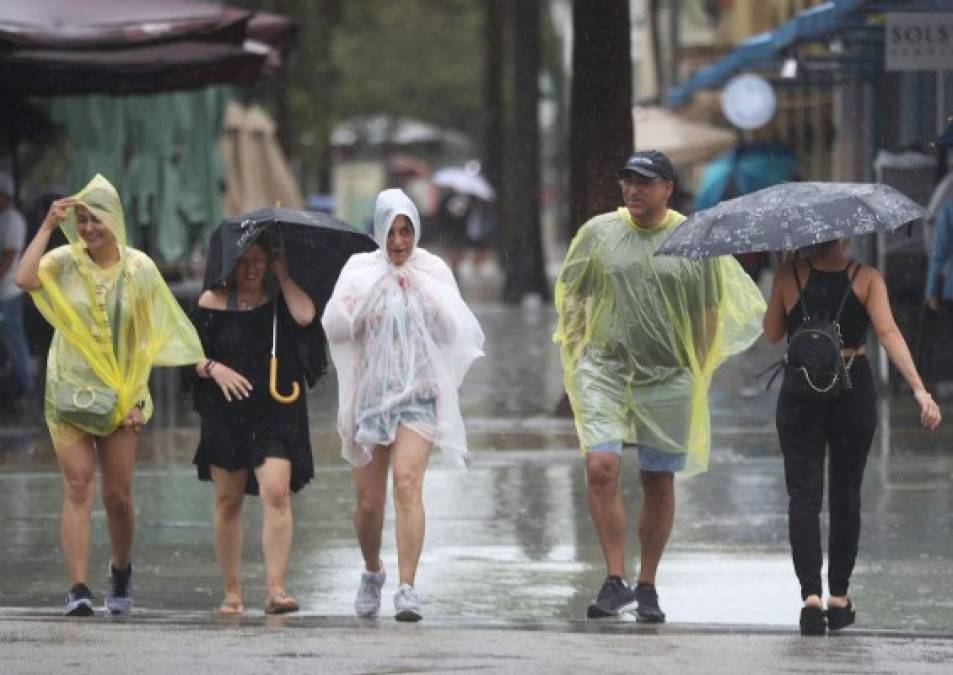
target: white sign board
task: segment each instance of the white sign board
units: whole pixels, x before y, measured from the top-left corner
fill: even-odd
[[[887,71],[949,70],[953,69],[953,12],[946,13],[888,13],[885,40],[885,66]]]

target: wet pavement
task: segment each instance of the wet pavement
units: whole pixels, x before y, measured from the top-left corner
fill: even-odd
[[[433,464],[426,477],[427,538],[417,583],[425,603],[425,632],[408,632],[389,621],[393,578],[386,585],[383,619],[369,627],[350,618],[361,563],[351,527],[352,488],[333,427],[336,388],[331,375],[309,393],[317,478],[295,497],[295,544],[287,585],[302,604],[302,613],[266,632],[292,654],[320,628],[320,654],[342,656],[349,644],[360,652],[362,635],[407,637],[406,651],[433,642],[452,655],[458,635],[509,627],[522,630],[493,632],[501,661],[474,661],[471,665],[499,670],[519,667],[519,656],[506,656],[535,627],[551,637],[538,641],[571,651],[581,632],[656,634],[624,621],[599,628],[580,620],[605,575],[600,549],[586,509],[584,475],[570,420],[552,414],[562,391],[558,354],[550,338],[555,317],[551,309],[482,305],[475,308],[487,334],[487,357],[475,363],[461,395],[471,449],[469,470],[461,471]],[[786,498],[773,418],[776,393],[764,393],[752,377],[780,353],[761,343],[720,370],[712,390],[714,440],[711,470],[705,475],[677,480],[676,526],[657,579],[661,602],[670,619],[657,640],[639,641],[645,658],[662,659],[675,643],[723,645],[725,664],[748,653],[754,665],[781,657],[797,671],[805,662],[795,628],[800,599],[787,544]],[[912,397],[889,400],[890,443],[875,442],[865,481],[861,548],[851,590],[860,615],[847,662],[820,655],[834,665],[876,664],[893,673],[892,663],[953,664],[953,489],[952,424],[933,435],[918,429]],[[187,631],[193,640],[220,625],[210,614],[222,595],[211,543],[211,488],[196,480],[190,461],[197,440],[196,417],[165,377],[156,394],[160,414],[143,436],[135,480],[137,619],[122,632],[155,623],[159,643]],[[0,431],[0,504],[4,551],[0,559],[0,644],[29,647],[15,636],[35,633],[38,621],[56,634],[55,642],[80,644],[88,629],[71,622],[44,620],[58,612],[66,588],[58,540],[59,478],[43,428],[35,421],[9,421]],[[236,626],[261,647],[264,596],[258,503],[246,502],[245,603],[250,615]],[[104,514],[98,504],[94,513],[91,587],[101,599],[108,556]],[[631,532],[628,560],[636,559],[634,528],[639,492],[635,462],[625,462],[625,494]],[[396,573],[392,510],[389,506],[385,531],[384,564]],[[426,667],[450,671],[461,665],[449,658]],[[677,661],[646,661],[650,671],[671,668]],[[401,671],[418,667],[412,658],[393,667]],[[554,657],[540,646],[538,665]],[[247,666],[260,664],[251,646]],[[374,656],[386,661],[387,648]]]

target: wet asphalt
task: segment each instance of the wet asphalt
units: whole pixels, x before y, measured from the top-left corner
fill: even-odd
[[[258,501],[247,500],[244,563],[246,618],[225,624],[212,613],[222,594],[211,542],[211,487],[197,480],[190,460],[197,441],[197,419],[173,372],[157,375],[153,386],[159,413],[142,438],[134,485],[137,526],[135,550],[136,618],[111,624],[116,639],[145,650],[155,668],[195,665],[204,640],[241,639],[248,652],[230,672],[250,672],[272,657],[292,670],[317,662],[350,672],[478,669],[575,669],[580,646],[605,641],[610,652],[635,649],[649,672],[692,669],[679,650],[688,643],[693,654],[709,653],[711,673],[748,659],[752,666],[784,663],[795,671],[819,664],[876,672],[953,672],[953,489],[952,425],[933,435],[918,428],[912,397],[899,395],[884,399],[889,431],[875,441],[863,488],[863,533],[851,593],[860,615],[847,650],[811,646],[796,634],[799,595],[787,543],[786,496],[773,419],[776,392],[765,392],[753,375],[778,356],[778,349],[761,344],[721,368],[712,387],[713,447],[709,473],[676,481],[676,525],[658,575],[658,591],[670,624],[650,630],[630,622],[586,623],[585,610],[605,576],[601,553],[585,504],[585,479],[570,419],[553,414],[562,392],[558,353],[550,338],[555,318],[552,309],[484,304],[475,308],[487,335],[487,355],[472,368],[460,394],[472,453],[467,471],[443,467],[436,456],[426,479],[427,538],[416,583],[425,603],[425,622],[410,630],[391,621],[394,579],[387,581],[382,618],[370,625],[351,618],[361,562],[351,526],[352,488],[334,429],[335,383],[331,374],[309,392],[316,479],[294,498],[295,540],[287,586],[303,606],[300,614],[276,623],[262,615],[264,592]],[[60,480],[45,431],[36,414],[27,414],[0,426],[0,509],[4,550],[0,558],[0,644],[18,666],[9,672],[42,672],[25,655],[41,644],[48,663],[63,663],[55,653],[94,635],[96,627],[56,618],[67,586],[58,541]],[[109,554],[102,507],[94,510],[91,588],[101,600]],[[636,561],[635,519],[640,496],[634,457],[624,461],[624,492],[630,525],[627,560]],[[384,538],[384,565],[396,573],[392,508],[388,507]],[[181,641],[200,651],[163,656],[157,649]],[[645,637],[636,642],[613,643],[617,634]],[[443,650],[447,658],[428,661],[427,649]],[[318,640],[313,653],[294,645]],[[216,659],[205,659],[202,665],[216,671]],[[264,649],[272,637],[278,657]]]

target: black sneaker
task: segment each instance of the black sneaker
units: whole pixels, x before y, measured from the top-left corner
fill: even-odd
[[[654,585],[647,583],[639,583],[634,591],[638,604],[636,612],[637,623],[665,623],[665,615],[659,605],[658,595]]]
[[[587,618],[592,619],[615,617],[624,612],[633,608],[636,603],[635,591],[620,577],[607,577],[602,586],[595,602],[589,605],[587,612]]]
[[[93,615],[93,601],[90,589],[84,583],[77,583],[67,593],[66,599],[65,616],[78,616],[85,617]]]

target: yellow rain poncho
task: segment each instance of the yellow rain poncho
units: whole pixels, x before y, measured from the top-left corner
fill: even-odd
[[[573,408],[582,451],[611,440],[642,444],[669,453],[686,453],[685,472],[696,473],[707,470],[710,446],[708,390],[713,372],[729,356],[744,350],[759,337],[765,304],[759,289],[731,256],[694,261],[672,257],[653,257],[654,251],[685,217],[671,209],[658,229],[645,229],[634,223],[626,207],[593,218],[577,232],[556,283],[556,301],[559,317],[554,339],[560,344],[565,386]]]
[[[69,243],[44,254],[39,267],[40,289],[31,293],[38,310],[55,330],[48,357],[45,399],[45,414],[56,449],[78,440],[76,429],[99,436],[113,432],[137,403],[142,402],[145,420],[151,417],[152,403],[147,384],[152,365],[174,366],[200,362],[205,356],[194,328],[167,287],[152,260],[142,252],[127,247],[123,210],[116,190],[102,175],[96,175],[83,190],[73,196],[111,231],[119,248],[120,260],[105,270],[94,263],[77,231],[75,209],[71,209],[61,226]],[[111,391],[116,401],[104,414],[84,415],[85,424],[65,424],[57,407],[71,397],[85,405],[103,390]],[[119,312],[117,340],[113,338],[117,306]],[[117,289],[121,289],[120,302],[116,303]]]

